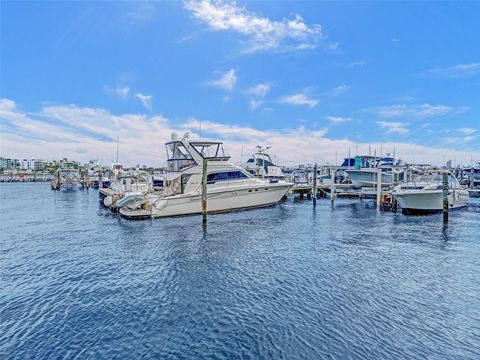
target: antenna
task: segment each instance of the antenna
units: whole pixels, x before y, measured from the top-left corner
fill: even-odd
[[[116,157],[116,161],[118,164],[119,150],[119,136],[117,136],[117,144]]]
[[[348,159],[348,169],[350,169],[351,159],[350,147],[349,146]]]

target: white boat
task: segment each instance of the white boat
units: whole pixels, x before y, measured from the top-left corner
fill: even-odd
[[[285,179],[285,175],[280,167],[274,164],[270,156],[267,151],[271,147],[262,148],[261,146],[257,146],[257,151],[247,161],[243,166],[251,175],[262,178],[269,179]]]
[[[444,170],[433,171],[417,176],[413,181],[401,184],[395,187],[392,192],[401,208],[403,213],[409,214],[414,213],[431,213],[443,211],[443,183],[442,178]],[[455,209],[467,206],[469,198],[469,193],[460,184],[456,178],[451,172],[447,171],[448,177],[448,203],[450,209]]]
[[[80,182],[80,175],[78,169],[71,166],[66,166],[68,167],[63,167],[57,170],[54,178],[51,182],[51,188],[54,190],[61,190],[59,189],[68,190],[76,190]]]
[[[471,189],[473,189],[480,188],[480,162],[477,162],[476,164],[469,167],[466,167],[462,169],[461,174],[461,178],[466,177],[466,181],[464,181],[467,186]]]
[[[378,182],[378,169],[381,169],[381,186],[389,186],[393,185],[393,182],[403,178],[403,170],[395,169],[394,159],[390,157],[381,158],[371,157],[361,157],[361,163],[357,165],[357,158],[354,169],[345,170],[354,188],[373,187],[377,186]],[[364,163],[364,162],[366,162],[366,167]]]
[[[268,206],[278,203],[286,194],[293,184],[280,180],[267,180],[256,178],[240,167],[229,162],[230,156],[224,151],[222,142],[198,140],[190,140],[187,133],[181,140],[176,134],[172,134],[172,141],[167,143],[168,167],[170,172],[164,175],[164,191],[144,194],[145,201],[138,198],[134,199],[140,205],[135,208],[130,205],[120,209],[120,214],[127,218],[163,217],[183,215],[198,214],[202,213],[202,182],[203,160],[207,160],[207,213],[214,213]]]
[[[100,198],[105,206],[111,208],[121,208],[125,206],[132,206],[130,202],[137,203],[139,194],[142,196],[155,190],[153,183],[153,176],[143,171],[136,170],[128,172],[122,171],[122,173],[117,175],[114,181],[112,181],[109,187],[100,189],[99,194]]]

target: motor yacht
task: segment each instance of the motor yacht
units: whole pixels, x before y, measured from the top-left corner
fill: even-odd
[[[398,185],[394,188],[392,192],[401,208],[403,213],[407,214],[418,213],[431,213],[443,211],[443,173],[447,172],[448,178],[448,202],[450,210],[464,207],[468,204],[469,196],[468,191],[462,188],[456,177],[450,171],[444,170],[437,170],[425,173],[416,177],[411,181]]]
[[[243,166],[251,175],[261,178],[270,179],[285,179],[285,175],[280,167],[274,164],[271,157],[266,151],[271,148],[269,147],[264,148],[260,146],[257,146],[257,150],[247,161]]]
[[[278,203],[286,194],[293,184],[282,180],[269,180],[256,178],[240,167],[229,162],[230,157],[224,149],[222,142],[189,139],[188,132],[181,139],[174,133],[171,141],[166,144],[167,152],[168,173],[163,176],[164,190],[150,193],[135,198],[135,202],[121,208],[120,213],[123,217],[133,219],[150,217],[154,218],[172,216],[198,214],[202,212],[202,185],[203,161],[206,160],[207,168],[207,213],[214,213],[269,206]]]
[[[397,168],[394,158],[388,156],[381,158],[369,156],[357,156],[355,159],[354,169],[345,170],[354,188],[371,187],[377,186],[378,180],[378,169],[381,169],[381,186],[391,186],[396,181],[403,180],[404,171]]]

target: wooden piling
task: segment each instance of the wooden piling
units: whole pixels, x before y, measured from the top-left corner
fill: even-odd
[[[99,189],[102,189],[103,187],[103,171],[101,170],[99,170],[98,175],[98,180],[99,184],[98,182]]]
[[[333,208],[335,197],[335,171],[332,171],[332,168],[330,168],[331,185],[330,188],[330,197],[331,205]]]
[[[316,207],[317,195],[317,164],[315,163],[313,170],[314,171],[313,176],[312,193],[313,191],[313,206]]]
[[[379,209],[381,205],[381,193],[382,187],[381,182],[382,174],[382,170],[383,169],[379,168],[377,170],[377,209]]]
[[[207,160],[203,158],[202,179],[202,222],[203,226],[207,226]]]
[[[446,223],[448,222],[449,211],[448,194],[448,184],[448,173],[444,172],[442,175],[443,189],[443,222]]]

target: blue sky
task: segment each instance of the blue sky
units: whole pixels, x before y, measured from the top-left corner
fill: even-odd
[[[480,25],[480,4],[473,2],[272,2],[129,2],[7,2],[1,2],[1,53],[0,156],[50,158],[65,156],[85,161],[98,155],[108,162],[113,158],[115,137],[121,138],[121,157],[128,164],[162,165],[165,159],[163,144],[173,131],[191,131],[193,137],[199,136],[200,122],[203,137],[223,140],[235,160],[252,151],[257,144],[270,145],[282,163],[333,162],[351,153],[368,152],[368,148],[393,152],[408,161],[432,161],[438,163],[450,158],[465,163],[480,159]]]

